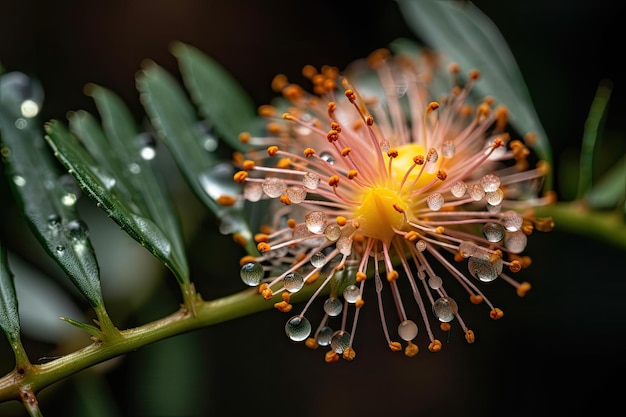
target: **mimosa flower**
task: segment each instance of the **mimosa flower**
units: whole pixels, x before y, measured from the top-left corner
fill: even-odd
[[[269,119],[267,137],[255,137],[243,132],[241,139],[257,149],[235,158],[241,169],[233,179],[244,185],[242,197],[251,202],[272,198],[278,205],[270,206],[269,222],[255,238],[259,254],[241,259],[241,278],[282,312],[292,312],[284,328],[289,339],[312,347],[329,346],[325,361],[353,360],[359,312],[365,305],[364,288],[372,284],[378,297],[371,305],[379,310],[382,332],[390,349],[413,357],[419,351],[415,340],[419,330],[427,334],[429,351],[438,352],[443,346],[434,333],[448,330],[456,322],[470,344],[476,337],[462,318],[459,303],[447,294],[449,285],[461,285],[472,304],[486,304],[489,316],[496,321],[504,314],[483,292],[480,285],[497,279],[507,281],[522,297],[531,287],[510,277],[530,264],[530,259],[522,254],[533,229],[550,230],[552,219],[535,219],[531,207],[551,202],[552,196],[536,197],[549,166],[541,161],[531,170],[527,161],[530,152],[522,140],[513,140],[506,132],[508,110],[489,97],[472,105],[472,88],[479,79],[479,71],[471,71],[463,78],[458,65],[451,65],[447,74],[451,76],[450,90],[443,97],[433,98],[431,88],[437,75],[437,60],[430,54],[417,57],[393,56],[386,50],[377,50],[366,60],[378,81],[379,96],[366,94],[368,86],[342,76],[335,67],[304,67],[303,74],[313,82],[313,95],[279,75],[272,84],[288,102],[285,113],[272,106],[262,106],[259,113]],[[290,296],[316,281],[318,285],[304,306],[295,312]],[[307,316],[316,299],[322,299],[324,316],[314,329]],[[391,295],[393,315],[387,310],[385,292]]]

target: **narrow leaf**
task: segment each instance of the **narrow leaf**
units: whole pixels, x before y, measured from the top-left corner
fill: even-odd
[[[78,192],[73,181],[68,183],[69,178],[61,174],[58,166],[45,142],[37,119],[26,117],[23,113],[23,100],[18,91],[8,91],[4,87],[0,109],[0,128],[5,169],[12,190],[22,210],[31,229],[46,251],[63,269],[92,306],[103,305],[98,264],[88,234],[87,226],[80,218],[74,206]]]
[[[249,251],[255,251],[251,233],[243,215],[243,202],[239,199],[233,201],[234,205],[225,205],[218,203],[219,198],[232,197],[240,194],[240,188],[232,179],[234,172],[232,164],[220,162],[215,155],[205,150],[202,145],[202,135],[194,127],[198,123],[194,108],[177,82],[169,73],[154,63],[149,63],[137,77],[137,87],[141,95],[141,101],[157,133],[169,149],[185,178],[196,195],[221,221],[220,230],[225,233],[241,233],[250,244]]]
[[[552,158],[547,136],[536,113],[522,75],[506,42],[494,23],[470,2],[427,0],[396,0],[409,26],[430,46],[448,55],[451,60],[458,63],[467,70],[475,68],[482,72],[481,80],[474,86],[481,94],[493,96],[498,102],[507,106],[509,110],[509,121],[521,134],[532,133],[536,134],[536,140],[532,145],[540,157],[551,164]],[[546,180],[546,187],[551,188],[551,177]]]
[[[585,198],[590,207],[597,209],[615,208],[620,202],[623,206],[624,215],[626,215],[626,156],[619,161],[595,183],[585,196]]]
[[[201,114],[214,125],[217,131],[232,148],[243,150],[242,144],[238,138],[240,133],[245,130],[250,129],[256,119],[256,108],[252,100],[238,83],[219,63],[196,48],[177,41],[172,47],[172,51],[178,61],[180,70],[186,87],[192,99],[198,106]]]
[[[13,278],[13,274],[9,267],[7,254],[4,245],[0,244],[0,325],[3,331],[12,345],[19,340],[20,330],[20,324],[18,310],[18,303]]]

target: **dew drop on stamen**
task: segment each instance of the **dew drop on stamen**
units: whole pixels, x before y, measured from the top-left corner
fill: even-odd
[[[501,219],[502,225],[509,231],[516,231],[520,229],[522,225],[523,221],[522,216],[518,213],[514,211],[508,211],[503,213]]]
[[[503,226],[498,223],[489,222],[491,223],[486,223],[483,227],[482,231],[485,238],[490,242],[500,242],[504,237],[505,232]]]
[[[492,214],[496,214],[500,212],[502,207],[502,205],[500,204],[495,205],[487,204],[486,207],[488,212]]]
[[[499,259],[494,262],[492,262],[488,259],[477,257],[470,257],[468,261],[468,268],[471,275],[476,278],[483,282],[490,282],[494,280],[499,276],[502,271],[503,263],[501,259]]]
[[[325,161],[330,165],[334,165],[335,161],[331,153],[327,152],[323,152],[320,154],[320,158]]]
[[[339,299],[335,297],[330,297],[325,300],[323,307],[325,313],[329,315],[334,317],[339,315],[342,311],[343,307],[343,303]]]
[[[350,339],[350,333],[340,330],[334,333],[331,339],[330,345],[332,350],[339,354],[343,353],[343,351],[349,347]]]
[[[410,320],[403,320],[398,327],[398,334],[400,338],[406,341],[411,341],[417,336],[418,332],[418,328],[414,321]]]
[[[308,229],[311,233],[320,233],[323,229],[326,223],[326,217],[324,213],[320,211],[314,211],[306,214],[305,217],[305,224]]]
[[[434,315],[442,322],[449,322],[453,320],[458,310],[457,304],[452,298],[448,297],[441,297],[434,302],[432,307]]]
[[[264,194],[262,184],[255,182],[247,182],[243,188],[243,197],[247,200],[252,202],[256,202],[260,200]]]
[[[418,251],[423,252],[427,247],[427,243],[423,240],[418,240],[415,245]]]
[[[350,256],[352,251],[352,239],[349,237],[344,236],[339,238],[336,243],[336,247],[339,251],[342,254],[346,256]]]
[[[455,155],[456,151],[456,148],[454,142],[447,140],[442,142],[442,153],[443,157],[447,158],[451,158]]]
[[[320,182],[320,178],[316,173],[312,172],[307,172],[303,177],[302,182],[305,187],[311,190],[314,190],[318,188]]]
[[[477,183],[470,186],[468,191],[471,198],[475,201],[480,201],[485,196],[485,192],[483,188],[480,184]]]
[[[390,142],[385,139],[384,139],[379,142],[379,146],[382,152],[386,152],[389,151],[390,147]]]
[[[249,286],[256,286],[260,283],[264,276],[264,272],[263,268],[261,264],[256,262],[248,262],[241,267],[240,273],[240,277],[245,284]]]
[[[467,258],[473,256],[477,255],[480,251],[480,249],[475,243],[468,241],[464,241],[459,244],[459,251],[463,257]]]
[[[435,275],[435,276],[430,277],[428,281],[428,284],[431,289],[436,290],[440,289],[443,283],[443,281],[441,277]]]
[[[302,186],[291,186],[287,188],[287,190],[286,194],[290,201],[295,204],[298,204],[305,200],[305,199],[307,195],[306,189]]]
[[[299,291],[304,285],[304,276],[297,272],[291,272],[287,273],[283,279],[283,284],[286,290],[292,293]]]
[[[305,340],[310,335],[311,331],[311,325],[309,321],[304,316],[300,315],[296,315],[289,319],[285,326],[285,331],[288,337],[293,341],[299,342]]]
[[[264,180],[262,184],[262,190],[268,197],[272,198],[276,198],[284,194],[286,188],[286,184],[281,180],[275,177],[269,177]]]
[[[351,284],[344,289],[343,294],[344,299],[348,302],[352,304],[356,302],[359,297],[360,292],[358,287],[356,285],[352,284]]]
[[[324,234],[326,238],[330,241],[334,242],[338,240],[341,236],[341,229],[338,225],[334,224],[331,224],[326,226],[324,230]]]
[[[499,177],[497,175],[493,174],[486,174],[481,178],[480,183],[483,188],[485,192],[492,192],[496,190],[500,187],[501,182]]]
[[[459,180],[456,180],[451,186],[450,190],[453,196],[457,198],[460,198],[464,196],[468,188],[467,184],[463,181]]]
[[[526,234],[519,230],[518,231],[507,233],[504,239],[504,246],[511,252],[515,254],[519,254],[519,253],[523,252],[526,247],[527,243],[527,238]]]
[[[316,268],[322,267],[326,262],[326,256],[321,252],[317,252],[311,256],[310,263]]]
[[[316,337],[316,341],[319,346],[328,346],[331,342],[332,337],[333,335],[333,331],[331,327],[327,326],[323,326],[318,332]]]
[[[434,192],[436,193],[433,193],[428,196],[426,201],[428,206],[430,210],[436,211],[440,210],[443,205],[445,202],[444,198],[441,193]]]
[[[492,206],[498,205],[502,202],[504,197],[504,192],[499,188],[494,191],[486,192],[485,197],[485,199],[489,205],[494,205]]]
[[[438,171],[438,167],[437,162],[439,157],[438,152],[434,151],[426,162],[425,167],[425,172],[429,174],[433,174],[437,172]]]

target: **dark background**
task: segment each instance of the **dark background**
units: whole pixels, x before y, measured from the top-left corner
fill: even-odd
[[[280,412],[300,416],[520,416],[599,412],[620,405],[620,379],[626,369],[624,312],[622,308],[624,251],[590,238],[557,229],[550,234],[533,234],[528,248],[534,262],[523,278],[531,282],[534,289],[521,300],[503,285],[488,293],[507,312],[504,319],[493,323],[482,309],[468,306],[463,312],[477,334],[477,343],[468,346],[456,332],[438,355],[424,349],[412,360],[385,348],[375,309],[364,309],[359,327],[357,361],[325,365],[322,351],[312,352],[301,346],[293,347],[283,335],[284,317],[272,310],[164,341],[118,360],[99,372],[90,370],[44,391],[40,399],[45,416],[52,408],[68,415],[86,415],[85,404],[98,402],[81,396],[80,384],[92,384],[122,415],[268,415]],[[84,109],[95,112],[92,102],[81,90],[90,81],[110,88],[123,97],[140,122],[143,114],[134,85],[134,75],[144,59],[151,59],[177,74],[175,59],[168,53],[169,42],[179,40],[194,45],[224,64],[259,105],[271,99],[270,80],[278,72],[297,79],[303,64],[332,64],[340,68],[399,37],[413,37],[392,1],[364,2],[212,1],[119,1],[105,2],[0,0],[0,63],[9,71],[22,71],[42,81],[47,96],[41,119],[64,118],[67,110]],[[580,148],[585,120],[599,82],[609,78],[614,84],[606,128],[606,141],[618,150],[605,158],[611,160],[623,153],[626,128],[623,56],[623,16],[616,1],[507,2],[486,0],[473,2],[497,24],[515,55],[553,148],[557,192],[563,200],[572,196],[562,183]],[[239,282],[225,284],[222,277],[235,274],[239,252],[229,239],[215,233],[214,220],[209,215],[190,238],[192,277],[204,293],[242,289]],[[129,323],[155,318],[171,312],[177,301],[164,286]],[[188,356],[194,363],[181,377],[179,356]],[[16,409],[1,403],[0,415],[14,413]],[[182,404],[179,409],[157,408],[160,404]],[[12,239],[3,225],[3,241]],[[12,204],[3,193],[2,206]],[[33,341],[33,349],[47,349]],[[11,355],[5,346],[0,355]]]

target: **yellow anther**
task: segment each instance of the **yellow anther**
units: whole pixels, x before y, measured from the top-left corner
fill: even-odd
[[[468,330],[465,331],[465,338],[467,342],[471,344],[475,342],[475,336],[473,331],[468,329]]]
[[[270,225],[266,224],[262,224],[259,228],[260,233],[271,234],[273,231],[272,227]]]
[[[452,74],[456,74],[460,73],[460,66],[458,63],[454,62],[453,62],[449,65],[448,69]]]
[[[319,346],[317,342],[314,338],[310,337],[306,339],[305,344],[308,348],[314,350],[318,348]]]
[[[477,118],[481,119],[482,117],[490,115],[491,109],[488,104],[484,103],[482,103],[478,106],[477,111]]]
[[[314,76],[319,74],[317,70],[313,65],[307,64],[302,69],[302,75],[305,77],[310,79]]]
[[[336,352],[332,351],[328,351],[325,355],[325,362],[329,363],[336,362],[339,360],[339,356]]]
[[[390,54],[389,50],[384,48],[380,48],[375,50],[369,54],[366,61],[369,66],[373,68],[379,68],[389,58]]]
[[[433,111],[438,109],[440,106],[441,105],[437,102],[430,102],[427,107],[426,109],[426,113],[429,113]]]
[[[367,279],[367,275],[363,272],[362,271],[358,271],[356,274],[356,282],[360,282],[365,280]]]
[[[284,194],[279,197],[280,202],[286,205],[290,205],[291,203],[291,201],[287,195]]]
[[[255,165],[255,162],[251,160],[244,160],[242,164],[243,169],[247,171],[254,169]]]
[[[392,282],[398,279],[399,277],[399,273],[395,270],[390,270],[392,271],[388,271],[386,277],[388,282]]]
[[[267,288],[266,288],[260,292],[262,296],[265,300],[270,300],[273,296],[273,292],[269,287]]]
[[[239,141],[243,143],[249,143],[251,136],[249,132],[241,132],[238,136]]]
[[[257,250],[258,248],[259,252],[264,253],[268,252],[272,249],[271,248],[269,244],[265,242],[262,242],[257,245]]]
[[[309,285],[316,281],[319,277],[319,272],[315,272],[312,274],[306,279],[305,284]]]
[[[236,203],[237,199],[235,197],[226,195],[222,195],[217,198],[216,202],[222,206],[232,206]]]
[[[451,325],[449,323],[445,322],[441,322],[440,327],[441,330],[445,332],[446,332],[450,331],[451,327]]]
[[[477,80],[479,77],[480,79],[480,71],[476,69],[472,69],[469,73],[468,75],[471,80]]]
[[[347,176],[348,179],[353,179],[358,176],[358,171],[352,169],[348,171]]]
[[[327,107],[328,113],[332,118],[332,115],[336,109],[337,107],[336,103],[331,101],[332,102],[328,102]]]
[[[295,119],[294,116],[287,112],[286,112],[281,115],[282,119],[287,120],[293,121]]]
[[[437,178],[442,181],[444,181],[447,177],[447,173],[442,169],[440,169],[437,174]]]
[[[407,346],[406,347],[404,352],[406,357],[413,357],[417,355],[419,351],[419,350],[418,346],[410,341],[409,341]]]
[[[258,107],[257,112],[260,116],[269,118],[275,116],[277,111],[275,107],[270,105],[265,104]]]
[[[519,260],[518,259],[514,259],[510,264],[509,267],[510,271],[514,273],[519,272],[522,268],[522,266]]]
[[[287,77],[283,74],[277,74],[273,79],[271,83],[271,87],[275,92],[279,92],[284,88],[285,88],[288,83],[288,81]]]
[[[257,233],[256,235],[255,233],[254,239],[256,243],[265,242],[269,242],[270,239],[268,235],[263,233]]]
[[[355,306],[356,308],[360,308],[363,307],[364,303],[364,301],[363,299],[359,297],[355,302]]]
[[[347,219],[343,216],[337,216],[336,221],[338,226],[339,225],[341,227],[345,226],[347,223]]]
[[[504,314],[502,310],[498,308],[495,308],[490,311],[490,318],[493,318],[491,319],[496,320],[502,318]]]
[[[354,103],[355,99],[356,101],[356,96],[355,92],[351,89],[347,89],[346,91],[345,89],[345,95],[351,103]]]
[[[481,295],[473,294],[471,295],[470,296],[470,302],[474,304],[478,304],[482,303],[484,299],[483,298]]]
[[[446,229],[442,226],[438,226],[435,230],[435,233],[439,234],[443,234],[445,230]]]
[[[425,157],[422,155],[417,155],[413,157],[413,162],[417,165],[423,165],[425,161]]]
[[[389,348],[393,351],[395,352],[403,350],[402,349],[402,347],[400,343],[398,342],[390,342],[389,344]]]
[[[407,232],[404,236],[405,239],[411,242],[414,242],[418,240],[419,239],[419,235],[416,231],[410,230],[412,231]]]
[[[398,155],[399,153],[397,149],[389,149],[387,152],[387,156],[391,158],[395,158],[399,156]]]
[[[541,218],[539,219],[535,218],[534,220],[534,224],[536,229],[541,232],[547,232],[552,231],[555,225],[553,219],[550,217],[547,218]]]
[[[266,130],[270,133],[275,135],[281,132],[281,126],[279,123],[273,122],[272,123],[268,123],[266,126]]]
[[[495,138],[494,141],[493,145],[494,149],[496,149],[505,145],[504,141],[500,138]]]
[[[345,349],[342,354],[343,359],[350,361],[351,361],[355,358],[356,354],[354,350],[350,347],[349,347]]]
[[[281,293],[281,296],[282,300],[288,303],[290,302],[290,300],[291,294],[289,292],[285,291]]]
[[[339,139],[339,135],[337,131],[332,129],[328,131],[327,136],[326,136],[328,141],[332,143],[333,142],[337,141]]]
[[[461,252],[456,252],[454,255],[454,260],[457,262],[461,262],[465,260],[465,257],[463,256]]]
[[[293,307],[294,306],[284,301],[281,301],[274,304],[274,308],[284,313],[286,313],[292,310]]]
[[[240,233],[236,233],[234,234],[233,235],[233,240],[238,244],[241,246],[245,246],[247,242],[246,238]]]
[[[438,352],[441,350],[442,346],[441,342],[437,339],[435,339],[429,344],[428,348],[430,352]]]
[[[295,219],[291,218],[287,220],[287,226],[292,229],[294,229],[297,225],[297,223]]]
[[[338,123],[334,121],[330,123],[331,129],[336,130],[339,134],[341,131],[341,125]]]
[[[367,115],[365,119],[365,122],[367,126],[372,126],[374,123],[374,117],[371,115]]]
[[[273,145],[273,146],[268,147],[267,151],[269,156],[271,157],[275,156],[278,152],[279,150],[278,146]]]
[[[494,115],[496,119],[496,122],[495,127],[497,130],[501,130],[505,128],[508,122],[508,118],[509,114],[507,106],[501,105],[494,110]]]
[[[241,258],[239,262],[240,266],[242,266],[248,263],[255,262],[256,262],[256,258],[250,255],[246,255]]]
[[[329,186],[336,187],[338,186],[340,180],[339,176],[335,175],[334,175],[330,177],[328,181]]]
[[[303,152],[304,156],[308,158],[314,155],[315,154],[315,150],[312,148],[306,148]]]
[[[241,184],[242,183],[247,179],[248,175],[249,174],[245,171],[237,171],[239,172],[235,173],[233,177],[234,181]]]
[[[342,149],[341,154],[345,157],[349,155],[352,150],[350,147],[346,147]]]
[[[516,292],[519,297],[524,297],[526,294],[531,288],[531,287],[530,283],[526,282],[523,282],[517,287]]]

